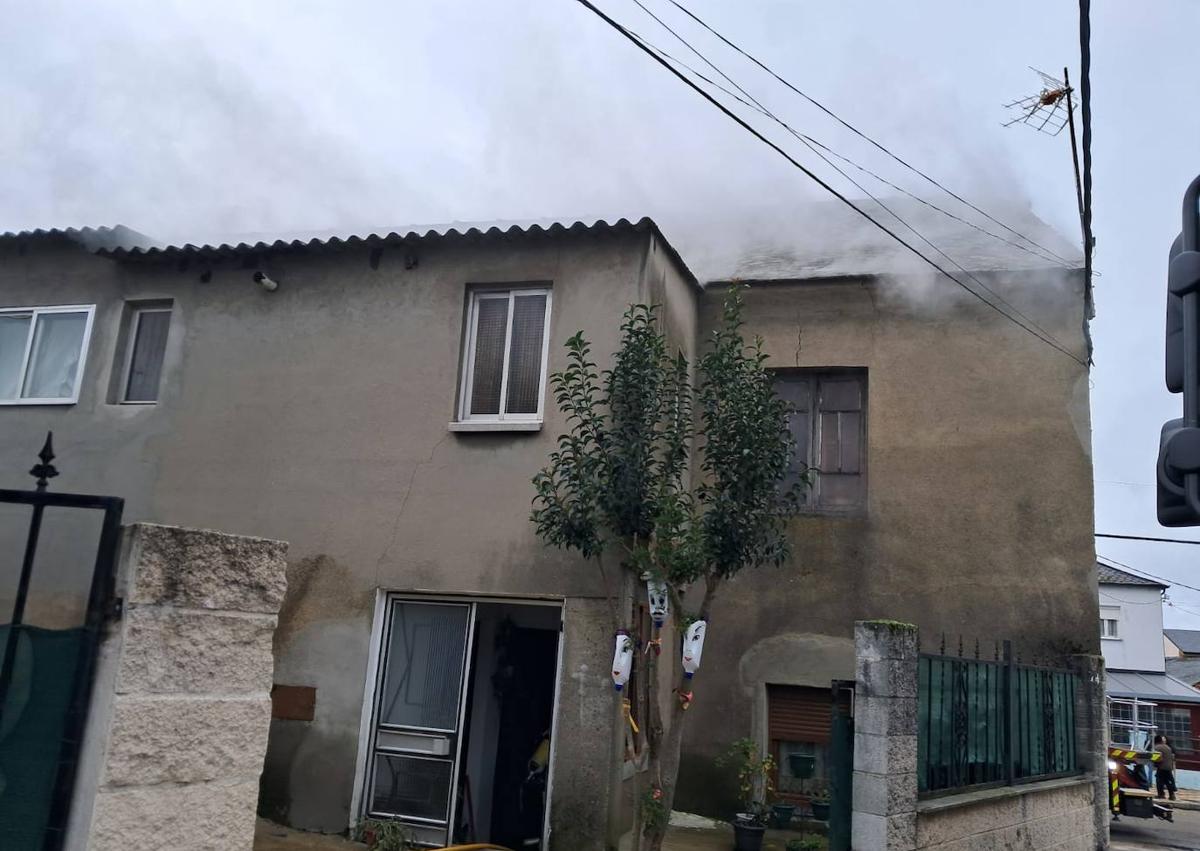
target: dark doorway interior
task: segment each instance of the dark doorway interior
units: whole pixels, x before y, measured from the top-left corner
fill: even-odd
[[[558,640],[556,631],[513,627],[509,630],[505,652],[508,664],[496,672],[502,677],[495,684],[500,694],[501,737],[498,742],[493,787],[491,841],[513,848],[528,847],[529,839],[541,837],[544,810],[548,762],[548,747],[554,696],[554,674]]]
[[[515,849],[540,849],[545,816],[550,737],[553,715],[559,634],[560,608],[511,604],[478,604],[464,752],[466,758],[460,784],[460,816],[455,834],[457,842],[491,842]]]

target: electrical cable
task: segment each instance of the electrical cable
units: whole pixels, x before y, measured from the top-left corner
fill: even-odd
[[[1172,586],[1176,586],[1199,592],[1200,588],[1183,583],[1170,580],[1130,566],[1107,556],[1099,555],[1098,557],[1115,565],[1137,574],[1141,574],[1141,578],[1149,578],[1166,584]]]
[[[721,41],[766,72],[782,84],[821,110],[848,129],[886,154],[891,158],[944,192],[1006,230],[1070,266],[1072,262],[1016,230],[975,205],[903,159],[875,140],[847,122],[827,107],[801,90],[753,56],[735,44],[689,10],[676,0],[667,0]]]
[[[778,122],[798,138],[809,142],[821,148],[831,155],[893,189],[949,218],[1019,250],[1066,269],[1075,269],[1076,265],[1055,255],[1033,250],[1021,244],[986,229],[900,186],[868,168],[841,154],[814,138],[791,129],[702,54],[639,0],[633,0],[638,6],[723,77],[755,103],[751,105],[728,90],[648,42],[651,47],[689,70],[694,74],[749,107]]]
[[[838,155],[826,146],[797,131],[778,117],[673,29],[659,18],[638,0],[632,0],[642,9],[717,73],[738,90],[748,101],[730,91],[682,61],[666,52],[635,32],[631,31],[634,36],[662,56],[686,69],[695,76],[718,89],[749,108],[754,110],[778,124],[800,141],[812,152],[918,238],[939,254],[982,289],[1038,330],[1047,339],[1062,345],[1053,335],[1025,313],[992,289],[914,227],[891,208],[816,149],[815,144],[862,170],[867,171],[849,159]]]
[[[1048,339],[1007,313],[959,280],[934,261],[924,255],[908,242],[859,207],[852,201],[801,163],[706,91],[690,80],[668,62],[657,55],[628,30],[597,7],[589,0],[575,0],[597,16],[700,95],[722,113],[781,156],[820,186],[911,252],[925,263],[951,280],[977,299],[1016,325],[1069,358],[1085,369],[1087,364],[1067,349]]]

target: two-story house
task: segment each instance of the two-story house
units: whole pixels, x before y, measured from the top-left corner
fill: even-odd
[[[1164,661],[1162,599],[1169,586],[1108,564],[1097,562],[1101,646],[1106,668],[1106,690],[1109,697],[1118,699],[1110,704],[1110,719],[1116,722],[1109,736],[1117,743],[1144,746],[1145,742],[1127,742],[1128,729],[1122,729],[1121,722],[1131,722],[1133,710],[1130,700],[1144,701],[1154,706],[1140,709],[1139,724],[1154,723],[1157,732],[1166,735],[1177,754],[1179,767],[1190,773],[1200,767],[1200,754],[1195,731],[1200,729],[1200,691],[1171,675]]]
[[[541,546],[529,521],[531,484],[566,424],[547,390],[547,375],[565,364],[563,342],[583,328],[603,369],[616,345],[620,315],[630,302],[658,302],[670,341],[694,361],[717,322],[726,283],[746,283],[746,332],[762,336],[791,415],[801,465],[820,471],[789,531],[795,552],[788,565],[740,577],[718,596],[686,733],[678,807],[726,814],[734,785],[712,757],[746,734],[776,754],[811,753],[822,772],[831,682],[854,678],[853,622],[871,617],[907,620],[927,634],[1017,641],[1030,650],[1095,652],[1098,644],[1090,485],[1086,288],[1081,272],[972,252],[971,272],[1062,344],[1065,355],[957,286],[869,249],[823,246],[834,262],[784,252],[696,276],[652,221],[458,230],[435,228],[302,242],[160,246],[129,232],[33,232],[0,237],[0,485],[19,488],[47,430],[54,430],[61,471],[55,489],[124,496],[127,519],[210,528],[289,541],[288,590],[275,639],[275,710],[260,799],[261,813],[304,829],[338,832],[367,815],[399,815],[429,844],[464,836],[497,841],[539,836],[555,849],[604,848],[631,820],[624,784],[639,768],[623,746],[627,725],[610,683],[611,628],[599,576],[577,558]],[[27,617],[47,627],[72,617],[73,567],[63,558],[31,593]],[[549,736],[548,773],[532,778],[528,762]]]

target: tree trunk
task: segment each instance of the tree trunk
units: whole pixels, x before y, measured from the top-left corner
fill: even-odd
[[[634,821],[633,826],[633,849],[640,848],[638,839],[645,830],[644,814],[641,805],[646,787],[645,779],[642,773],[637,770],[641,755],[638,751],[639,737],[649,740],[649,733],[647,724],[648,712],[643,710],[643,705],[632,705],[631,710],[633,717],[640,727],[642,733],[634,735],[635,751],[634,771],[631,782]],[[638,704],[644,704],[648,707],[653,698],[650,689],[649,667],[644,653],[645,643],[648,637],[643,634],[643,620],[639,615],[636,596],[631,616],[635,640],[634,676],[637,684]]]
[[[660,851],[667,831],[677,785],[686,710],[683,695],[694,688],[695,679],[686,679],[681,671],[670,715],[670,725],[664,737],[658,710],[656,689],[652,686],[649,693],[653,703],[651,712],[658,720],[658,740],[650,752],[649,774],[652,781],[661,792],[661,804],[665,811],[664,817],[657,823],[646,825],[643,832],[636,834],[636,847],[645,851]],[[709,622],[712,601],[720,582],[719,577],[711,576],[706,578],[706,588],[698,618]],[[656,670],[652,664],[649,671]]]

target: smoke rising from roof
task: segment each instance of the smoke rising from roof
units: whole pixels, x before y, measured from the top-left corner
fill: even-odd
[[[675,240],[729,238],[778,203],[795,208],[822,196],[809,181],[706,104],[575,3],[549,0],[525,4],[373,2],[347,7],[331,2],[24,4],[10,15],[0,43],[12,71],[0,81],[0,98],[12,107],[0,133],[0,231],[122,221],[167,242],[207,241],[298,230],[369,230],[395,223],[456,220],[654,216]],[[1040,174],[1008,165],[1016,135],[999,130],[999,101],[1028,81],[1023,62],[1063,51],[1061,40],[1034,45],[1009,12],[979,19],[952,3],[931,4],[944,29],[865,3],[829,5],[814,27],[814,9],[774,3],[736,9],[712,2],[695,2],[695,10],[857,123],[966,192],[1000,195],[1028,208],[1027,181]],[[793,125],[883,171],[886,162],[796,97],[686,26],[688,37]],[[996,61],[977,71],[970,94],[959,83],[964,49],[946,35],[986,23],[995,38],[1024,42],[1020,61]],[[666,48],[686,52],[627,0],[613,0],[606,8]],[[1071,199],[1067,183],[1041,204],[1052,220]],[[661,2],[655,9],[678,24],[682,19]],[[1021,136],[1024,145],[1041,145],[1044,139]],[[912,183],[891,166],[889,177]]]

